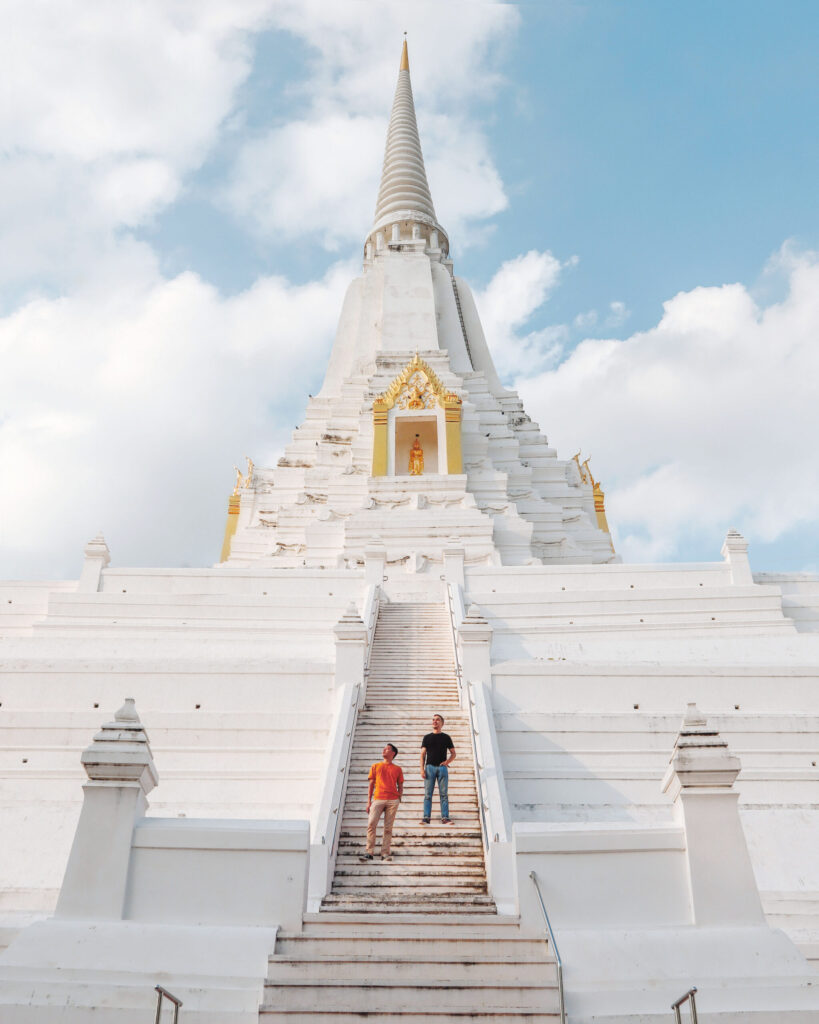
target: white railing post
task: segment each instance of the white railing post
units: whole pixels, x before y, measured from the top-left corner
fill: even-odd
[[[738,807],[739,792],[732,787],[741,767],[740,759],[732,754],[717,730],[709,726],[705,717],[693,703],[688,705],[663,782],[663,791],[669,793],[675,804],[675,813],[685,829],[686,855],[693,924],[724,928],[733,925],[763,925],[765,919]]]
[[[511,837],[511,819],[490,698],[491,670],[491,641],[492,629],[474,605],[465,614],[462,586],[447,580],[445,589],[448,608],[453,629],[453,639],[462,703],[468,715],[475,761],[477,794],[483,833],[489,891],[501,913],[515,913],[517,909],[517,880],[514,847]]]
[[[59,918],[120,920],[124,907],[134,825],[147,809],[147,795],[157,785],[158,779],[147,736],[135,709],[133,699],[128,698],[114,716],[114,720],[105,724],[80,757],[89,779],[84,786],[84,799],[56,908],[55,916]]]
[[[728,532],[723,543],[721,551],[724,559],[730,570],[732,583],[736,585],[748,586],[753,584],[753,578],[748,555],[748,542],[738,531],[732,528]]]
[[[514,844],[512,840],[511,817],[489,691],[486,684],[469,680],[466,689],[470,701],[475,733],[474,741],[479,770],[479,799],[483,800],[487,833],[486,852],[489,890],[500,913],[515,913],[517,909],[517,878]]]
[[[100,590],[103,570],[110,564],[110,551],[104,538],[101,533],[87,543],[84,552],[84,560],[78,584],[78,593],[96,593]]]

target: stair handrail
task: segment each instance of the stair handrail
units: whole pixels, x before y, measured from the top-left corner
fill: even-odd
[[[329,845],[329,861],[332,866],[334,859],[339,822],[342,815],[349,774],[349,768],[358,707],[366,700],[366,686],[370,656],[380,602],[380,586],[372,583],[367,590],[364,607],[364,620],[367,624],[367,635],[364,662],[364,679],[355,687],[354,698],[350,703],[352,710],[352,719],[349,729],[345,730],[344,742],[340,759],[342,766],[339,771],[334,793],[338,798],[336,805],[331,811],[332,829]]]
[[[557,969],[560,1016],[561,1024],[566,1024],[566,1017],[563,978],[563,964],[542,894],[536,872],[532,870],[529,875],[534,885],[547,930]]]
[[[450,622],[458,688],[462,707],[466,706],[468,712],[470,733],[476,771],[476,794],[480,813],[482,837],[485,852],[489,850],[490,831],[486,816],[487,800],[479,734],[475,721],[474,704],[470,697],[468,684],[464,679],[459,655],[458,640],[458,628],[463,620],[465,612],[462,590],[460,586],[455,587],[450,581],[445,580],[446,603]]]
[[[508,842],[511,834],[510,816],[497,743],[491,706],[484,683],[468,680],[465,687],[474,734],[473,738],[486,808],[491,813],[487,822],[488,836],[495,842]]]
[[[369,668],[374,634],[380,606],[381,588],[378,584],[371,584],[367,590],[362,617],[366,625],[367,638],[364,665],[364,676],[366,681],[369,674]]]
[[[157,984],[154,989],[158,994],[155,1020],[155,1024],[160,1024],[163,998],[168,1000],[174,1005],[173,1016],[173,1024],[177,1024],[179,1012],[179,1008],[183,1005],[182,1000],[172,994],[162,986]]]
[[[380,600],[380,585],[373,584],[368,587],[364,602],[362,618],[367,624],[367,633],[363,680],[348,680],[338,697],[337,706],[328,741],[328,754],[325,773],[325,784],[316,807],[312,831],[316,838],[312,841],[321,849],[319,858],[311,856],[308,900],[317,900],[326,894],[335,859],[341,819],[346,793],[357,711],[366,699],[367,670]],[[327,874],[321,875],[325,867]]]
[[[450,624],[452,637],[457,683],[462,705],[468,703],[468,697],[465,688],[458,644],[458,630],[465,615],[465,608],[462,589],[458,585],[457,590],[450,581],[445,580],[445,587],[446,601]]]
[[[686,1001],[690,1001],[690,1015],[692,1024],[698,1024],[698,1019],[696,1005],[695,995],[697,991],[697,987],[692,987],[683,995],[672,1004],[671,1007],[675,1014],[675,1020],[676,1024],[682,1024],[682,1021],[680,1008]]]

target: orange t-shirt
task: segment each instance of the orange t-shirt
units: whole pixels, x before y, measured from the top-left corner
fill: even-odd
[[[375,782],[373,800],[394,800],[399,798],[399,784],[403,782],[403,770],[397,765],[383,761],[372,765],[369,774],[368,779]]]

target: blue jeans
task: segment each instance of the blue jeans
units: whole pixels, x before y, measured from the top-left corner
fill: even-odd
[[[435,783],[437,779],[442,818],[449,818],[448,791],[448,769],[445,765],[435,766],[426,764],[425,771],[423,817],[427,819],[431,817],[432,800]]]

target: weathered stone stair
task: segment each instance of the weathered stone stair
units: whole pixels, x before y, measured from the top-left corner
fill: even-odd
[[[368,913],[360,914],[323,913],[306,916],[303,933],[280,935],[270,964],[260,1022],[296,1024],[326,1019],[336,1024],[347,1024],[371,1017],[408,1024],[427,1024],[431,1020],[483,1020],[497,1024],[519,1024],[524,1021],[551,1024],[559,1020],[555,967],[544,942],[520,936],[517,919],[485,915]]]
[[[466,717],[460,710],[449,622],[444,605],[384,604],[379,613],[370,663],[366,705],[360,710],[353,740],[350,771],[333,886],[319,914],[306,914],[302,933],[278,935],[275,955],[271,957],[260,1021],[293,1024],[322,1020],[345,1024],[371,1017],[408,1024],[427,1024],[431,1019],[482,1020],[496,1024],[554,1024],[560,1019],[555,966],[545,942],[521,936],[517,918],[498,916],[487,890],[471,742]],[[406,778],[405,796],[395,822],[391,862],[361,862],[366,828],[367,771],[387,741],[395,743]],[[419,761],[420,743],[436,710],[444,715],[458,755],[450,773],[450,812],[455,824],[450,826],[434,823],[420,826],[423,792]]]
[[[494,905],[487,890],[472,751],[467,716],[460,709],[451,633],[444,604],[386,603],[380,608],[370,659],[366,703],[359,713],[352,745],[350,771],[332,890],[322,903],[322,909],[353,912],[372,908],[411,911],[434,908],[452,911],[494,913]],[[374,862],[361,863],[366,831],[367,774],[372,763],[381,759],[381,750],[387,741],[396,744],[405,777],[404,797],[394,825],[391,863],[380,862],[378,845]],[[437,711],[445,717],[445,731],[452,737],[458,756],[449,771],[450,826],[441,825],[437,791],[434,798],[432,824],[421,826],[423,787],[420,769],[421,738],[431,730],[431,717]]]

